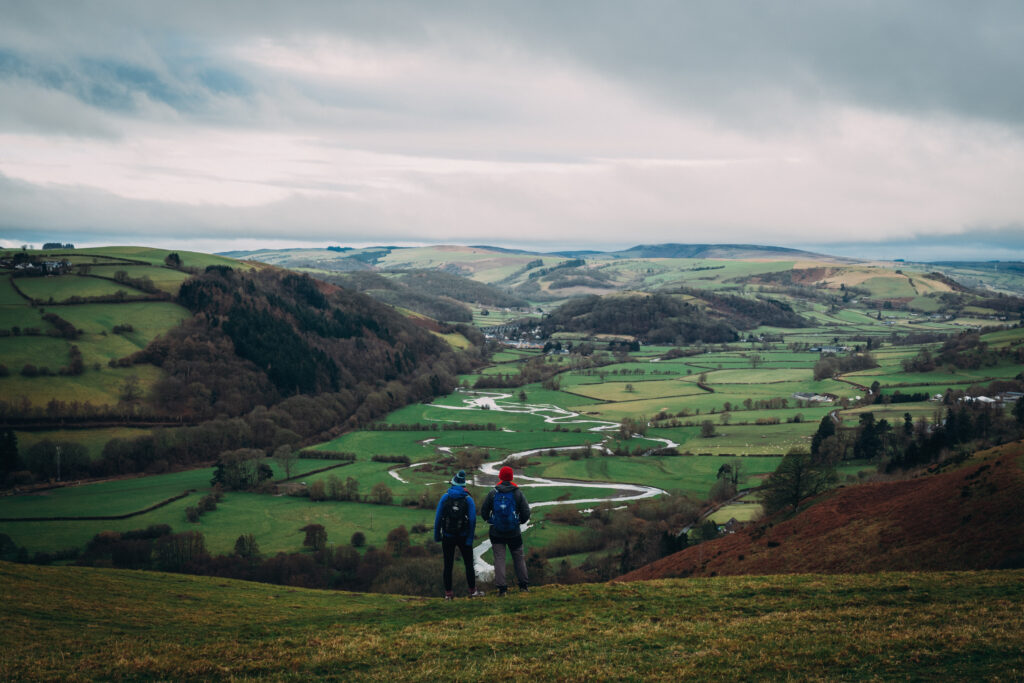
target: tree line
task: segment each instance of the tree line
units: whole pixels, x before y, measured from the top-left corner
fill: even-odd
[[[924,347],[914,357],[905,359],[901,362],[905,372],[929,372],[943,366],[952,366],[956,368],[974,370],[983,367],[991,367],[1008,360],[1020,364],[1024,364],[1024,346],[992,348],[982,339],[978,333],[970,332],[946,340],[938,349],[934,350]]]

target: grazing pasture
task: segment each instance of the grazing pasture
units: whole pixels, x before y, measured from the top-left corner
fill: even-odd
[[[649,456],[641,458],[630,458],[595,455],[590,457],[574,460],[566,456],[535,456],[530,458],[532,464],[523,471],[525,475],[592,481],[611,481],[655,486],[669,491],[678,490],[702,499],[716,482],[719,469],[725,464],[741,466],[740,489],[759,484],[758,476],[773,472],[781,457],[685,456]]]
[[[137,296],[147,294],[126,284],[109,281],[101,278],[68,274],[57,276],[18,278],[17,287],[27,296],[40,302],[61,303],[75,296],[84,298],[110,296],[116,295],[119,291],[127,295]]]

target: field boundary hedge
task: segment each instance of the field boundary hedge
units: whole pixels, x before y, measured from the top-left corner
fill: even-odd
[[[284,479],[273,481],[274,484],[286,483],[312,475],[339,468],[344,466],[353,464],[355,460],[348,460],[325,467],[308,471],[298,475]]]
[[[140,510],[120,515],[100,516],[62,517],[35,517],[13,518],[0,518],[0,522],[41,522],[64,521],[109,521],[126,519],[147,513],[170,504],[186,497],[196,490],[192,489],[172,497]]]

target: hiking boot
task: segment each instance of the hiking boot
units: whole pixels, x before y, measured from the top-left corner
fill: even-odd
[[[444,599],[447,601],[450,601],[454,599],[454,595],[453,591],[446,591]]]
[[[499,587],[498,588],[498,597],[502,597],[506,596],[507,592],[507,587],[503,586]]]
[[[520,588],[520,592],[529,592],[529,587],[526,585],[521,585]]]
[[[471,593],[470,593],[469,597],[472,598],[484,597],[485,596],[485,592],[481,590],[477,589],[476,590]]]

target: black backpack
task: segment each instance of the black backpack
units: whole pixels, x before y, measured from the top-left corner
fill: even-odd
[[[446,500],[441,512],[441,529],[445,537],[467,537],[470,527],[469,512],[469,502],[467,496],[449,496]]]

